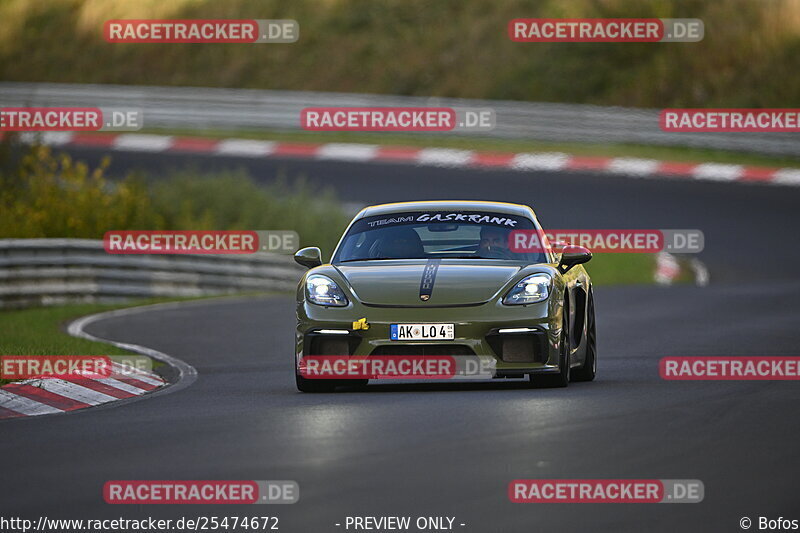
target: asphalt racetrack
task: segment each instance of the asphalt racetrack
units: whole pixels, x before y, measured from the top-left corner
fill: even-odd
[[[87,329],[93,335],[146,345],[184,360],[198,369],[199,379],[188,388],[122,406],[0,424],[3,482],[0,491],[0,515],[61,518],[220,516],[279,516],[281,532],[343,531],[346,516],[453,516],[456,532],[623,531],[740,531],[740,517],[800,518],[796,489],[799,469],[798,382],[681,382],[660,380],[657,363],[662,356],[707,355],[797,356],[800,336],[797,228],[800,189],[791,187],[623,178],[593,174],[496,171],[272,159],[234,159],[117,153],[111,172],[143,167],[154,172],[191,163],[201,168],[246,166],[258,179],[270,180],[282,169],[335,188],[344,201],[361,204],[418,199],[484,199],[532,204],[546,228],[667,228],[704,230],[706,249],[700,256],[711,272],[710,286],[597,288],[596,297],[599,354],[597,381],[572,384],[566,389],[530,389],[516,382],[371,385],[365,392],[296,393],[292,373],[294,311],[292,296],[212,301],[96,322]],[[238,479],[297,480],[301,500],[292,506],[114,506],[103,503],[102,484],[114,479]],[[512,504],[507,495],[509,481],[528,478],[700,479],[705,483],[705,500],[696,504]],[[100,151],[73,150],[91,161]]]

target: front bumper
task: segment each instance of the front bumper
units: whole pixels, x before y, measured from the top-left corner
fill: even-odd
[[[524,306],[507,306],[494,302],[465,307],[373,307],[354,302],[342,308],[319,306],[302,301],[297,304],[296,359],[298,365],[303,355],[356,355],[360,356],[399,355],[473,355],[494,358],[497,377],[520,377],[525,374],[558,372],[559,346],[562,308],[558,302],[548,301]],[[390,341],[390,325],[404,323],[453,323],[455,327],[455,339],[446,341]],[[354,329],[354,322],[365,318],[369,329]]]

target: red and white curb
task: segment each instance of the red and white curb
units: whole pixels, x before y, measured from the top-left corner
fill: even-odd
[[[596,171],[616,175],[641,178],[656,177],[672,177],[721,182],[765,183],[794,186],[800,185],[800,168],[778,168],[716,163],[690,163],[637,158],[576,156],[563,153],[528,153],[490,152],[441,148],[426,148],[345,143],[297,143],[240,139],[214,139],[198,137],[182,137],[145,134],[131,134],[47,132],[40,134],[22,134],[23,141],[32,142],[36,140],[54,146],[103,147],[115,150],[154,153],[162,152],[212,154],[236,157],[284,157],[357,162],[376,162],[407,163],[429,166],[460,168],[499,168],[523,171]]]
[[[156,309],[173,308],[191,302],[179,302],[144,306],[115,310],[82,317],[69,324],[68,333],[73,336],[110,344],[129,351],[147,356],[170,365],[176,372],[176,380],[168,385],[158,374],[113,363],[112,374],[119,377],[112,378],[88,374],[76,379],[40,378],[11,383],[0,388],[0,419],[28,417],[63,413],[117,402],[130,401],[169,392],[175,392],[188,386],[196,380],[197,372],[192,366],[178,359],[153,349],[135,344],[118,342],[93,336],[83,331],[87,325],[100,320],[127,316]]]
[[[79,378],[60,379],[56,378],[36,378],[8,384],[0,388],[0,419],[47,414],[55,414],[94,406],[123,399],[127,399],[147,393],[165,385],[165,381],[158,375],[118,364],[112,362],[112,374],[120,377],[113,378],[87,374]]]

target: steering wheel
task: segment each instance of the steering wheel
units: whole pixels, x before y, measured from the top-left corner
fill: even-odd
[[[507,249],[494,248],[489,250],[478,250],[478,254],[481,258],[498,259],[513,259],[512,252]]]

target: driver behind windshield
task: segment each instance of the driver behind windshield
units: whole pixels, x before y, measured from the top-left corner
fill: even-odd
[[[394,259],[417,258],[425,258],[424,248],[420,238],[416,231],[410,227],[399,227],[396,228],[384,230],[380,238],[373,246],[373,252],[371,257],[376,258]]]
[[[487,226],[483,226],[480,232],[480,243],[476,255],[485,258],[509,258],[513,255],[509,249],[509,239],[510,231],[506,229],[502,228]]]

